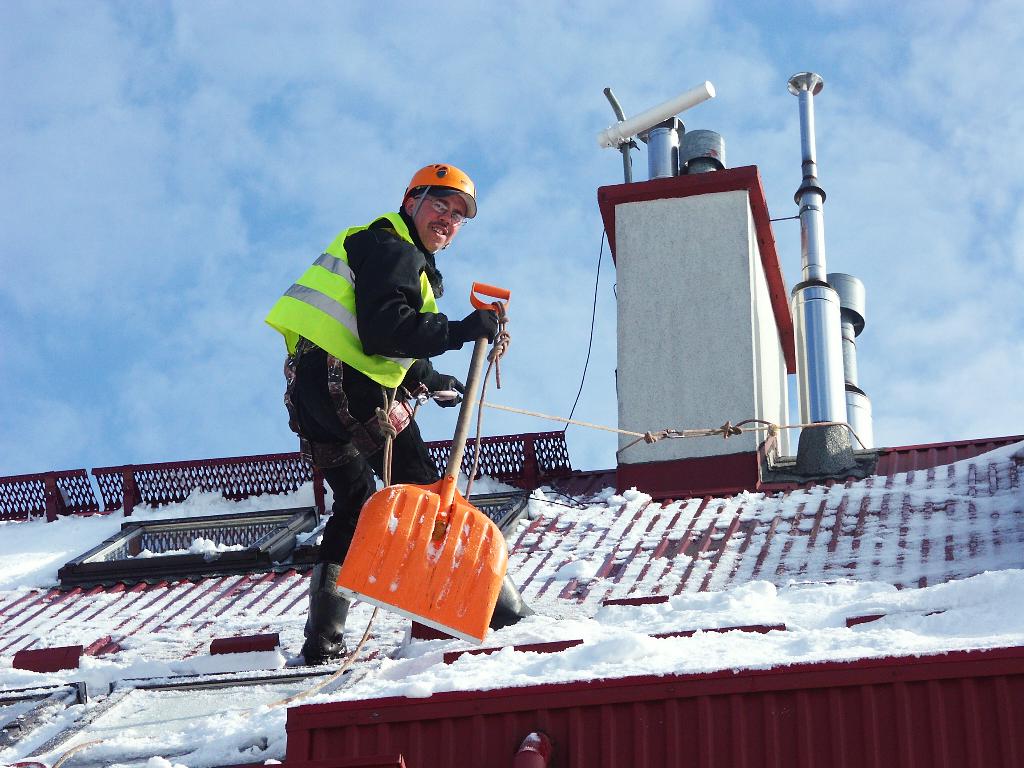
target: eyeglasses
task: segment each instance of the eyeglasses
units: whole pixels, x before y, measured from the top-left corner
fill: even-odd
[[[426,201],[438,215],[447,215],[452,223],[454,227],[461,227],[469,218],[462,213],[453,210],[447,203],[442,200],[428,196]]]

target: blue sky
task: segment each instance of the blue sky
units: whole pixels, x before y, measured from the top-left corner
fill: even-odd
[[[595,134],[614,120],[601,89],[611,86],[630,115],[708,79],[719,96],[683,116],[688,128],[717,129],[726,139],[730,166],[759,165],[772,216],[791,216],[800,175],[798,112],[785,83],[794,71],[815,70],[827,81],[816,107],[829,269],[857,274],[866,284],[869,317],[859,343],[861,384],[873,401],[877,443],[893,445],[1024,433],[1024,181],[1024,92],[1016,60],[1024,45],[1024,14],[1015,3],[761,3],[758,10],[712,2],[585,3],[6,2],[0,4],[0,327],[0,474],[294,450],[281,404],[282,340],[261,321],[271,303],[341,230],[396,207],[411,171],[429,162],[449,161],[471,172],[479,186],[480,214],[439,259],[448,288],[441,310],[461,318],[474,278],[512,288],[513,341],[498,402],[567,415],[584,362],[601,225],[595,189],[621,180],[620,156],[596,146]],[[578,418],[615,424],[613,271],[605,251],[594,350]],[[570,428],[573,463],[582,469],[613,466],[614,437]],[[775,233],[788,283],[800,272],[797,222],[778,222]],[[547,430],[556,425],[488,411],[486,434]],[[454,414],[431,407],[422,419],[428,439],[451,437]],[[468,357],[449,353],[437,366],[461,377]],[[642,179],[647,159],[635,152],[634,163]]]

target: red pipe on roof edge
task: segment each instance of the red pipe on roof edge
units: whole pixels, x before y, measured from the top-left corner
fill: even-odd
[[[525,738],[514,758],[512,764],[513,768],[548,768],[552,755],[553,749],[549,738],[542,732],[532,732]]]

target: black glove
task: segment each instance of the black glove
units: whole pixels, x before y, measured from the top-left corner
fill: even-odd
[[[475,310],[460,321],[449,321],[448,326],[449,331],[448,338],[448,349],[460,349],[464,343],[476,341],[479,337],[486,337],[488,342],[492,342],[498,330],[497,314],[492,310]]]
[[[435,402],[442,407],[453,407],[460,404],[463,400],[462,394],[466,391],[463,383],[454,377],[447,377],[446,384],[435,391],[442,391],[446,390],[456,392],[457,396],[453,398],[445,399],[439,399],[435,398]]]

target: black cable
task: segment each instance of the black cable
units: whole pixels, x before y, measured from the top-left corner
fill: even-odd
[[[797,220],[801,216],[797,215],[795,216],[784,217],[776,218],[770,218],[770,222],[784,221],[791,220]]]
[[[588,349],[580,385],[573,405],[567,418],[572,419],[581,396],[592,350],[592,346],[596,317],[596,309],[598,294],[600,271],[606,234],[603,228],[596,273],[594,294],[590,332],[590,337],[588,343]],[[564,435],[569,425],[570,424],[566,424],[562,431]]]
[[[554,489],[549,486],[549,490],[544,492],[545,494],[550,493],[556,494],[573,502],[573,505],[569,505],[561,502],[545,499],[542,503],[554,504],[569,507],[575,509],[585,509],[589,506],[581,501],[581,499],[571,495]]]

